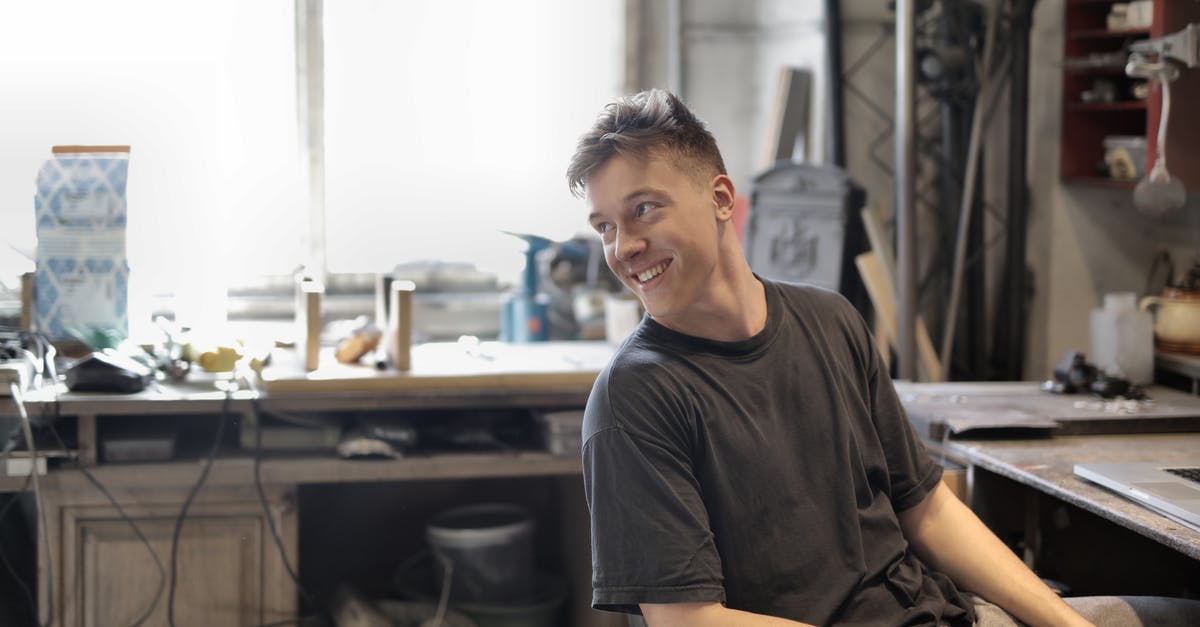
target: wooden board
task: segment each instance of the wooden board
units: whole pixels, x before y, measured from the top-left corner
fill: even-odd
[[[891,344],[895,345],[898,338],[894,282],[887,277],[885,268],[880,256],[873,251],[856,256],[855,261],[861,277],[876,310],[877,318],[882,321],[882,326]],[[916,344],[920,358],[918,364],[920,377],[927,381],[938,382],[943,380],[943,370],[922,318],[918,316],[916,323]]]
[[[809,128],[809,109],[811,73],[805,69],[789,67],[780,68],[772,110],[768,120],[767,144],[760,165],[760,170],[768,170],[780,161],[806,162],[812,152]]]
[[[306,373],[285,358],[263,371],[264,388],[268,394],[466,389],[498,388],[531,389],[590,386],[613,354],[613,346],[602,342],[550,342],[519,344],[484,342],[476,344],[438,342],[419,345],[412,348],[410,370],[381,369],[368,365],[350,365],[337,363],[333,358],[321,358],[319,369]]]

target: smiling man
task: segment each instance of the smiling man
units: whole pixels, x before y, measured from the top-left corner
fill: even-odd
[[[1085,625],[1090,623],[1060,599],[940,483],[941,472],[914,435],[861,317],[839,294],[815,287],[774,282],[756,276],[748,265],[732,224],[735,191],[712,134],[674,95],[656,89],[610,104],[580,141],[567,174],[571,189],[588,200],[590,224],[603,240],[608,267],[640,298],[648,314],[597,380],[587,404],[583,434],[585,487],[592,520],[594,608],[643,614],[651,627],[726,625],[1016,625],[1010,614],[1031,625]]]

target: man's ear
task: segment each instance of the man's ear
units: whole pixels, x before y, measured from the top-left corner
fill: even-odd
[[[730,177],[724,174],[720,174],[713,177],[711,186],[712,188],[712,196],[715,207],[715,214],[719,222],[726,222],[732,219],[734,211],[735,197],[736,199],[734,185]]]

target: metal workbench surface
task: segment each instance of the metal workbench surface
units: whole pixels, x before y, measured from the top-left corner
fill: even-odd
[[[1196,462],[1200,457],[1200,433],[1167,433],[1163,434],[1142,434],[1063,436],[1035,439],[1005,440],[948,440],[939,444],[946,452],[955,458],[1034,488],[1127,528],[1200,561],[1200,533],[1073,474],[1073,465],[1082,463],[1159,462],[1170,464]]]

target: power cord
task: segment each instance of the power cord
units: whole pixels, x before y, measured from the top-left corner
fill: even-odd
[[[159,573],[159,581],[157,589],[150,604],[136,620],[132,623],[130,627],[139,627],[144,624],[160,601],[166,584],[166,572],[161,560],[138,525],[124,510],[112,494],[94,475],[84,464],[77,454],[73,459],[81,473],[102,493],[115,509],[123,521],[128,524],[152,558]],[[49,430],[61,448],[67,451],[67,446],[55,428],[51,425]]]
[[[32,428],[22,395],[21,386],[16,382],[10,382],[10,393],[17,407],[31,460],[30,474],[33,484],[36,510],[41,529],[40,542],[45,551],[46,569],[47,612],[47,626],[54,622],[53,565],[45,510],[38,478],[37,459],[37,452],[32,432]]]
[[[10,562],[0,546],[0,560],[4,565],[9,574],[19,587],[23,593],[29,605],[32,617],[36,617],[38,613],[37,602],[32,592]],[[9,511],[17,499],[13,496],[0,511],[0,525],[5,520]],[[19,492],[21,494],[25,493],[28,489],[31,483],[32,476],[28,475]]]
[[[132,623],[130,627],[139,627],[144,624],[160,601],[166,584],[166,574],[161,559],[137,524],[125,511],[113,495],[86,466],[77,453],[71,457],[78,469],[88,480],[112,505],[123,521],[128,524],[152,558],[159,572],[159,583],[153,599],[144,612]],[[52,396],[51,405],[53,409],[49,420],[44,420],[48,430],[61,449],[68,452],[69,448],[55,427],[61,415],[61,407],[58,401],[57,388],[57,377],[53,361],[55,352],[53,346],[38,334],[30,334],[38,344],[44,360],[44,370]]]
[[[309,606],[319,613],[326,624],[333,625],[332,618],[322,605],[318,604],[314,598],[303,585],[288,558],[282,539],[270,510],[261,475],[262,449],[262,412],[258,403],[260,394],[254,381],[255,373],[251,371],[243,372],[243,378],[252,391],[250,403],[255,425],[255,444],[253,454],[253,473],[255,488],[273,540],[286,570],[298,590]],[[284,621],[268,624],[272,626],[301,622],[300,618],[289,621]]]
[[[178,547],[182,526],[191,505],[207,478],[223,440],[225,426],[229,419],[231,402],[236,386],[232,385],[226,389],[214,442],[201,473],[184,502],[176,519],[172,535],[167,616],[169,626],[174,627],[174,599],[177,582]],[[247,372],[243,378],[252,390],[251,405],[255,418],[254,478],[256,490],[274,542],[288,574],[307,603],[318,611],[326,624],[334,624],[330,616],[301,583],[286,554],[281,536],[270,512],[261,478],[261,423],[258,402],[259,393],[253,381],[254,374]],[[151,603],[131,627],[139,627],[144,624],[158,604],[167,585],[167,576],[161,560],[140,528],[119,504],[113,495],[75,455],[74,460],[82,473],[112,504],[120,516],[131,528],[150,554],[160,574],[159,586]],[[34,485],[36,508],[40,516],[47,562],[47,595],[50,600],[46,626],[54,622],[54,607],[52,589],[53,576],[45,515],[36,470],[36,452],[32,438],[31,424],[17,384],[13,382],[10,387],[20,412],[23,426],[35,467],[22,490],[26,490],[31,479]],[[54,360],[56,352],[53,346],[42,334],[21,330],[23,334],[28,335],[37,347],[41,364],[39,372],[52,389],[53,396],[50,432],[61,447],[67,451],[67,446],[53,425],[60,415],[61,410],[57,395],[57,375]],[[303,616],[270,623],[261,627],[269,627],[303,623]],[[34,609],[35,617],[37,608],[32,593],[18,576],[18,581]],[[13,500],[0,511],[0,520],[4,519]],[[11,573],[13,570],[1,552],[0,556]]]
[[[220,445],[223,440],[225,425],[228,420],[229,412],[233,391],[232,387],[227,390],[222,405],[218,426],[212,447],[200,475],[187,496],[176,519],[172,535],[170,561],[170,573],[168,593],[168,606],[167,615],[169,627],[176,627],[174,617],[174,604],[177,576],[178,545],[181,531],[187,512],[196,496],[206,480],[217,455]]]

